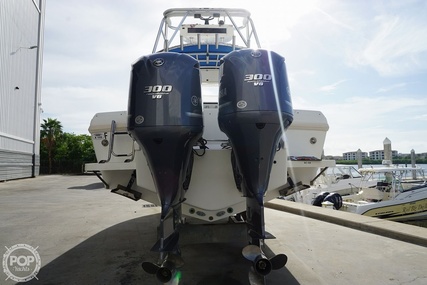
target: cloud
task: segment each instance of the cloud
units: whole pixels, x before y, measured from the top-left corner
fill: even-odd
[[[404,15],[387,14],[379,15],[374,19],[372,27],[373,31],[371,35],[365,35],[368,37],[364,46],[358,54],[357,52],[354,59],[357,64],[364,66],[370,66],[376,70],[381,76],[397,76],[405,74],[417,73],[426,70],[427,58],[427,29],[424,18],[423,13],[417,13],[412,15]]]
[[[345,2],[332,0],[319,2],[310,15],[301,19],[300,23],[291,31],[292,35],[299,36],[310,49],[300,44],[297,47],[297,51],[304,52],[308,50],[317,54],[323,54],[335,59],[339,59],[351,67],[359,70],[370,67],[383,77],[398,76],[410,74],[416,74],[427,70],[427,23],[425,15],[427,14],[427,5],[422,1],[375,1],[371,3],[364,1]]]
[[[244,8],[251,12],[262,47],[273,50],[286,57],[287,70],[289,77],[294,108],[318,110],[325,114],[330,126],[325,147],[325,153],[335,154],[358,149],[367,150],[381,148],[383,139],[388,136],[399,151],[414,148],[418,151],[425,151],[426,134],[425,129],[426,115],[424,93],[427,87],[422,73],[427,69],[427,22],[424,18],[427,13],[427,6],[424,2],[404,1],[343,1],[335,0],[321,1],[311,0],[290,2],[286,9],[271,9],[276,3],[270,0],[257,5],[250,1],[237,0],[221,4],[221,6]],[[111,0],[76,1],[55,0],[47,4],[42,92],[43,118],[52,117],[60,120],[67,132],[86,133],[93,115],[98,112],[126,110],[131,65],[138,57],[151,53],[163,11],[172,7],[218,7],[218,1],[201,0],[197,1],[181,0],[173,2],[162,0],[151,2],[136,0],[117,1]],[[330,93],[339,92],[341,96],[326,96]],[[217,92],[214,88],[210,92],[215,99]]]
[[[422,112],[423,106],[427,106],[427,99],[407,98],[403,100],[399,97],[393,98],[382,96],[375,96],[371,97],[354,97],[346,99],[341,102],[316,105],[310,106],[308,101],[304,109],[321,110],[327,118],[330,127],[327,136],[325,147],[325,154],[340,154],[344,152],[357,150],[359,147],[363,151],[369,151],[375,148],[382,149],[382,140],[387,137],[396,142],[406,139],[408,134],[418,133],[419,134],[411,137],[412,146],[409,144],[395,145],[401,147],[397,150],[404,153],[417,145],[422,145],[424,138],[420,135],[419,131],[414,132],[415,124],[420,124],[418,116],[411,115]],[[425,151],[425,146],[417,148],[420,151]]]
[[[414,120],[418,120],[420,121],[427,122],[427,114],[423,114],[419,115],[416,115],[414,118]]]
[[[381,93],[388,92],[393,90],[405,88],[404,87],[408,84],[404,82],[401,83],[399,83],[384,87],[379,88],[376,93]]]
[[[66,132],[81,134],[87,134],[91,119],[97,113],[111,111],[121,111],[127,109],[127,103],[128,95],[126,91],[121,89],[114,89],[110,87],[98,86],[85,87],[52,87],[44,89],[42,95],[42,108],[44,112],[41,118],[56,118],[61,122]]]
[[[325,18],[333,24],[350,31],[353,32],[355,31],[354,27],[353,27],[349,25],[343,21],[339,20],[338,18],[333,16],[329,13],[328,13],[324,10],[318,7],[316,7],[315,10],[316,10],[325,16],[327,17]]]
[[[326,92],[330,92],[336,89],[338,85],[348,80],[344,79],[342,80],[340,80],[332,84],[323,86],[318,89],[321,91]]]

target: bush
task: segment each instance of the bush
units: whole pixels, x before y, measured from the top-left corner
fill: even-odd
[[[96,158],[91,138],[89,135],[77,135],[69,133],[63,133],[56,142],[55,148],[53,151],[52,173],[61,174],[74,174],[83,173],[83,166],[85,163],[96,162]],[[47,149],[45,145],[41,144],[40,155],[40,174],[49,174],[49,162]]]

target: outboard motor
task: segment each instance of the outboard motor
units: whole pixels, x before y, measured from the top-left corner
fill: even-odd
[[[316,196],[312,203],[312,205],[320,207],[322,207],[322,203],[324,202],[328,202],[332,203],[333,207],[333,209],[339,210],[342,207],[343,203],[342,197],[341,195],[337,193],[322,192]]]
[[[343,203],[342,197],[340,194],[336,193],[330,193],[325,197],[324,202],[329,202],[333,204],[333,209],[338,210],[342,207]]]
[[[203,128],[200,76],[198,62],[190,56],[185,54],[171,53],[166,52],[142,57],[133,65],[129,97],[128,114],[128,130],[142,148],[147,159],[161,204],[161,215],[164,219],[171,207],[183,200],[184,192],[183,185],[189,164],[193,147],[202,134]]]
[[[255,239],[265,239],[263,209],[263,198],[268,186],[273,160],[283,132],[291,123],[293,119],[293,111],[291,103],[288,81],[283,57],[273,52],[262,50],[245,49],[232,52],[225,56],[220,67],[220,85],[218,122],[221,130],[228,136],[234,153],[239,171],[243,178],[243,194],[247,197],[248,217],[248,223]]]
[[[246,199],[247,208],[246,213],[249,238],[251,244],[260,247],[263,240],[267,238],[275,238],[265,231],[264,220],[264,196],[268,186],[273,161],[283,133],[293,120],[293,111],[291,103],[288,81],[283,57],[273,52],[262,50],[245,49],[232,52],[222,58],[220,69],[220,84],[218,121],[220,129],[228,136],[239,172],[242,177],[242,191]],[[253,259],[254,267],[257,268],[256,259]]]
[[[317,195],[314,200],[313,199],[312,205],[320,207],[322,207],[322,202],[324,201],[325,197],[329,195],[331,193],[324,191],[326,192],[322,192]]]
[[[141,147],[147,160],[161,204],[161,213],[158,231],[158,240],[151,250],[159,252],[160,256],[157,263],[145,262],[141,266],[147,273],[155,274],[162,283],[166,283],[172,278],[176,268],[180,267],[184,262],[180,259],[169,259],[175,254],[179,254],[178,242],[179,238],[178,227],[181,220],[181,204],[184,200],[184,195],[191,176],[192,162],[192,149],[202,135],[203,127],[199,65],[197,61],[189,55],[165,52],[142,57],[133,65],[131,79],[128,109],[128,131]]]

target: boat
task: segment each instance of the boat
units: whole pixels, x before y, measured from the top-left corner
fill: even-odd
[[[89,127],[98,163],[85,164],[85,171],[95,173],[111,191],[136,201],[144,201],[158,206],[160,211],[159,224],[153,227],[158,229],[158,239],[151,249],[159,254],[158,261],[146,261],[141,264],[145,272],[156,276],[159,281],[167,283],[184,263],[179,246],[179,229],[192,222],[214,224],[242,221],[246,224],[248,245],[242,249],[243,256],[252,262],[253,271],[259,279],[286,265],[287,257],[283,252],[267,257],[264,252],[265,241],[275,237],[265,229],[264,203],[298,187],[307,187],[319,168],[334,165],[334,161],[321,159],[328,123],[322,112],[314,110],[293,110],[284,57],[273,51],[262,49],[250,13],[245,9],[205,8],[178,8],[166,10],[162,18],[152,53],[141,57],[132,66],[127,110],[94,114]]]
[[[358,170],[362,176],[362,185],[357,188],[357,193],[342,196],[335,193],[335,197],[333,201],[321,201],[321,206],[366,216],[402,222],[427,219],[427,181],[424,175],[423,169],[418,167],[402,167],[390,165],[376,168],[363,168]],[[377,183],[373,186],[366,186],[366,182],[372,182],[373,180]]]
[[[361,174],[354,166],[348,165],[336,165],[334,166],[321,168],[308,187],[300,190],[289,193],[285,196],[281,196],[280,199],[301,203],[310,204],[314,204],[317,197],[322,196],[326,193],[336,193],[342,196],[346,195],[355,194],[357,193],[359,188],[363,183],[365,187],[375,186],[376,182],[372,180],[365,180]]]

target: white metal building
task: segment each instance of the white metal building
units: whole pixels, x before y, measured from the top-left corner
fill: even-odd
[[[0,181],[12,179],[37,176],[39,172],[40,127],[41,77],[45,4],[45,0],[0,0]]]

